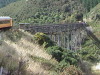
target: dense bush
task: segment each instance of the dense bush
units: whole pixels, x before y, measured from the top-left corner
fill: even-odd
[[[61,47],[55,46],[51,46],[53,47],[48,47],[46,50],[48,53],[52,55],[52,57],[54,57],[57,61],[61,61],[62,59],[63,52],[62,54],[63,50]]]
[[[21,39],[22,35],[23,34],[19,31],[14,30],[16,31],[14,31],[12,30],[8,30],[10,31],[6,33],[7,39],[8,37],[11,41],[15,42]]]
[[[96,14],[95,20],[100,20],[100,14]]]
[[[71,11],[69,4],[65,4],[62,6],[62,10],[63,12],[67,12]]]
[[[81,58],[84,60],[94,63],[99,61],[100,59],[99,57],[100,53],[98,50],[97,53],[95,49],[95,51],[91,50],[88,50],[88,47],[85,51],[84,49],[80,51]]]
[[[53,47],[48,47],[46,50],[48,53],[52,55],[52,57],[56,59],[59,63],[56,67],[58,70],[63,68],[69,65],[76,65],[77,67],[78,60],[79,60],[76,54],[77,53],[72,52],[74,51],[69,50],[65,50],[60,47],[56,46],[51,46]]]
[[[78,13],[78,15],[77,13],[75,17],[77,21],[83,21],[83,14],[81,13]]]
[[[46,48],[50,46],[54,46],[54,43],[46,34],[38,32],[38,33],[35,34],[34,37],[35,42],[39,44],[39,45],[43,45],[44,48]]]
[[[57,69],[60,70],[70,65],[74,65],[77,66],[78,64],[79,57],[74,53],[72,51],[68,50],[65,52],[63,52],[61,59],[61,60],[57,66]]]
[[[77,65],[77,63],[79,59],[75,52],[74,52],[70,50],[67,50],[63,52],[62,60],[63,58],[63,60],[71,65]]]

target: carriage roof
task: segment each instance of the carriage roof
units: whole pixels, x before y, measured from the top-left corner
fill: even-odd
[[[9,20],[13,18],[10,17],[4,17],[0,16],[0,20]]]

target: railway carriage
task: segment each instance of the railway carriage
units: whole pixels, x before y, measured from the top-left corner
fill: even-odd
[[[13,27],[12,26],[12,18],[8,17],[0,17],[0,29],[3,28]]]

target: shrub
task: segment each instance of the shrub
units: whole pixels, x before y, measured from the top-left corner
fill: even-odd
[[[96,14],[95,20],[100,20],[100,14]]]
[[[66,60],[63,60],[59,62],[56,66],[56,71],[58,71],[62,72],[63,71],[63,67],[64,69],[65,67],[70,65],[70,63],[65,61]]]
[[[58,69],[61,68],[65,67],[69,65],[77,65],[78,61],[78,57],[77,57],[76,53],[72,52],[74,51],[69,50],[65,50],[60,47],[56,46],[51,46],[53,47],[48,47],[46,50],[48,53],[52,55],[52,57],[56,59],[59,63],[57,66]]]
[[[11,41],[15,42],[21,39],[22,35],[23,34],[19,31],[18,31],[14,30],[16,31],[10,30],[8,31],[10,32],[6,32],[7,39],[8,37]]]
[[[62,71],[62,69],[70,65],[74,65],[77,66],[78,60],[79,60],[76,54],[69,50],[62,52],[62,55],[61,60],[57,66],[56,68],[58,68],[56,69]]]
[[[51,46],[53,47],[49,47],[46,49],[48,53],[51,53],[53,51],[58,50],[62,52],[64,51],[61,47],[57,46]]]
[[[48,53],[52,55],[52,57],[54,57],[57,61],[61,61],[63,59],[61,58],[63,54],[62,51],[64,50],[60,47],[56,46],[51,46],[53,47],[48,47],[46,50]]]
[[[62,59],[66,61],[65,62],[70,64],[71,65],[77,65],[77,63],[79,59],[75,52],[74,52],[70,50],[67,50],[63,52],[63,54]]]
[[[39,45],[43,45],[44,47],[45,48],[46,48],[50,46],[54,46],[54,42],[51,40],[50,39],[46,34],[39,32],[35,34],[34,37],[35,42],[39,44]]]
[[[83,21],[83,14],[81,13],[78,13],[78,15],[77,13],[75,17],[77,21]]]
[[[71,10],[68,4],[64,4],[62,7],[62,11],[65,12],[69,12]]]
[[[99,50],[93,49],[91,49],[87,47],[79,51],[80,55],[82,59],[90,62],[95,63],[99,61],[100,61],[99,54],[100,56],[100,54]],[[93,48],[93,47],[92,46],[92,48]]]

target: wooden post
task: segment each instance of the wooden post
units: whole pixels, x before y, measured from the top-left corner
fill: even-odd
[[[56,42],[56,34],[54,34],[54,42]]]
[[[67,48],[67,46],[68,40],[67,42],[68,38],[68,34],[67,33],[69,32],[65,32],[65,48]]]
[[[75,46],[74,49],[76,53],[77,43],[77,30],[75,33]]]
[[[53,35],[51,33],[51,38],[53,41]]]
[[[74,30],[72,30],[71,33],[71,43],[70,41],[71,45],[70,43],[71,47],[71,50],[75,49],[74,48],[74,37],[75,39],[74,34]]]
[[[70,40],[71,38],[70,43],[70,48],[72,51],[72,45],[73,45],[72,41],[73,43],[72,31],[71,29],[70,34]]]
[[[57,43],[59,47],[60,45],[60,38],[58,33],[57,38],[58,36]]]
[[[61,47],[65,47],[63,45],[64,42],[63,41],[63,32],[61,32]]]
[[[48,34],[48,36],[52,41],[52,38],[51,34]]]
[[[63,33],[61,32],[60,40],[61,42],[61,47],[63,47]]]
[[[81,50],[81,46],[82,40],[81,34],[82,36],[81,32],[82,34],[81,27],[79,33],[79,39],[80,37],[79,42],[80,40],[79,45],[80,50]]]
[[[67,49],[70,49],[70,32],[69,32],[69,27],[68,26]],[[69,25],[68,25],[69,26]]]
[[[64,43],[64,48],[66,48],[66,35],[64,31],[64,37],[63,35],[64,39],[63,37],[64,42],[63,45]]]

